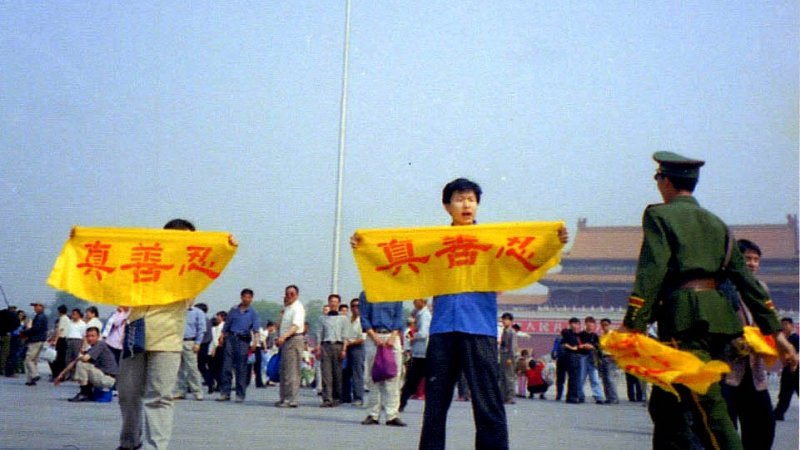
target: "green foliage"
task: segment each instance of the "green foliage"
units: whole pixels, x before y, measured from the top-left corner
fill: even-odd
[[[268,321],[278,322],[279,316],[283,306],[283,304],[272,301],[261,300],[257,301],[254,301],[251,305],[256,311],[263,326],[265,326]]]

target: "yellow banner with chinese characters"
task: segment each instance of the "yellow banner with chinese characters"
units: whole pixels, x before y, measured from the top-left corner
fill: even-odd
[[[75,226],[55,264],[47,281],[50,286],[89,301],[106,304],[136,306],[164,305],[183,299],[194,298],[214,281],[221,273],[235,253],[236,247],[229,242],[229,232],[195,232],[179,230],[121,228],[89,228]]]
[[[564,222],[516,222],[518,223],[486,224],[470,226],[444,226],[417,228],[357,230],[356,234],[361,240],[353,252],[367,298],[374,302],[404,300],[464,292],[487,292],[519,289],[538,280],[551,268],[558,264],[563,246],[558,237],[558,230],[564,226]]]
[[[601,337],[600,342],[603,352],[612,356],[620,367],[626,372],[638,377],[678,396],[673,384],[681,384],[701,395],[706,394],[711,385],[719,382],[722,376],[730,371],[730,367],[724,362],[715,360],[706,362],[690,352],[676,349],[639,333],[627,333],[613,331]]]

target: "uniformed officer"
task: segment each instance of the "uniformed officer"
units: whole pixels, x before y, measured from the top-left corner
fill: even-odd
[[[659,165],[655,178],[664,203],[648,206],[643,216],[644,237],[639,257],[633,291],[630,297],[623,326],[634,332],[645,332],[648,323],[657,322],[659,339],[680,349],[692,352],[703,360],[722,359],[732,340],[742,334],[742,325],[731,304],[718,289],[719,283],[727,277],[733,282],[753,315],[754,321],[765,335],[775,335],[780,354],[792,365],[797,366],[797,355],[786,339],[781,339],[779,322],[772,302],[767,293],[748,270],[728,228],[718,217],[701,207],[692,195],[704,161],[690,159],[671,152],[657,152],[652,156]],[[720,390],[720,384],[714,384],[705,395],[698,395],[682,385],[676,385],[680,398],[657,387],[653,388],[649,410],[654,424],[653,449],[691,449],[694,433],[706,449],[742,449],[742,444],[729,418]]]

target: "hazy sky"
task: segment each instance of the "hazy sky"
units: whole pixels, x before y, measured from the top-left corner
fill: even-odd
[[[448,224],[440,199],[441,186],[458,175],[473,178],[484,187],[480,222],[565,219],[574,236],[577,218],[587,217],[589,225],[638,225],[644,205],[661,201],[652,179],[654,150],[671,150],[706,160],[697,194],[702,204],[730,223],[783,223],[798,210],[798,61],[800,53],[800,7],[796,1],[754,2],[705,1],[625,2],[426,2],[353,0],[340,292],[346,297],[356,296],[360,285],[346,239],[355,229]],[[223,276],[200,297],[215,310],[236,303],[240,288],[253,287],[257,299],[280,300],[285,284],[299,284],[304,299],[325,297],[330,290],[345,2],[13,2],[0,3],[0,282],[13,303],[24,305],[34,298],[51,301],[55,292],[44,283],[72,225],[159,227],[174,216],[190,219],[201,229],[230,231],[240,239],[240,249]]]

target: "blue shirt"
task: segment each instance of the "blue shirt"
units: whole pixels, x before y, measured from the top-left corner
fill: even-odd
[[[433,301],[433,315],[430,328],[430,335],[441,333],[458,332],[478,335],[497,336],[497,292],[467,292],[463,293],[434,296]]]
[[[258,332],[260,328],[260,323],[259,318],[255,310],[251,307],[249,307],[243,312],[236,306],[230,310],[226,319],[223,329],[223,333],[226,335],[249,336],[251,332]]]
[[[199,309],[194,307],[188,308],[186,319],[183,338],[184,340],[193,339],[195,343],[199,345],[203,340],[206,330],[206,319],[204,313]]]
[[[391,302],[369,303],[363,291],[359,297],[359,306],[361,314],[360,318],[362,327],[364,331],[371,329],[376,331],[381,329],[402,331],[404,326],[403,305],[401,301],[395,302]]]

